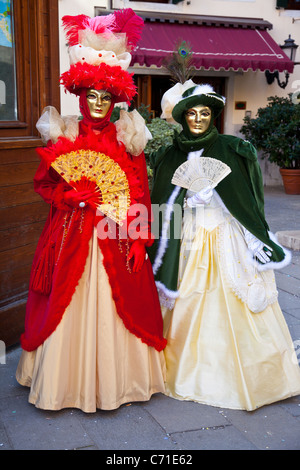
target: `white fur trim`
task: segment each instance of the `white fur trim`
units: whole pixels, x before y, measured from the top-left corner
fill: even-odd
[[[283,260],[278,262],[271,261],[267,263],[263,264],[260,263],[254,259],[253,258],[251,253],[249,252],[248,254],[249,258],[249,262],[253,265],[259,270],[257,271],[264,271],[278,269],[282,269],[282,268],[287,266],[291,263],[292,257],[292,253],[281,245],[278,241],[276,237],[272,232],[268,232],[270,239],[279,246],[281,247],[284,252],[285,256]]]
[[[226,101],[226,98],[222,96],[220,97],[215,95],[215,92],[213,88],[208,84],[204,84],[196,87],[192,94],[189,96],[193,96],[202,95],[211,96],[216,99],[223,102],[225,105]]]
[[[167,289],[165,285],[158,281],[156,283],[160,304],[165,307],[167,307],[171,311],[174,307],[176,299],[179,295],[179,292],[175,291],[170,291],[172,290]]]
[[[165,253],[168,243],[167,233],[173,210],[173,204],[181,189],[181,186],[175,186],[174,190],[169,198],[167,203],[167,207],[163,224],[161,236],[157,253],[153,265],[153,273],[156,274],[158,270],[162,263],[163,257]]]
[[[190,160],[192,158],[197,158],[201,157],[202,153],[203,153],[204,149],[200,149],[202,150],[198,150],[193,152],[189,152],[187,158],[187,160]]]
[[[163,284],[159,281],[156,281],[156,285],[158,289],[159,290],[160,290],[169,298],[174,299],[178,298],[179,294],[179,291],[173,291],[169,289]]]
[[[208,84],[201,84],[203,85],[198,85],[190,96],[198,95],[203,94],[214,93],[214,90],[212,86]]]

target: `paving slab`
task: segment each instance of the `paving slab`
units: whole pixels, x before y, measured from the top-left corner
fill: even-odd
[[[179,450],[179,446],[173,442],[170,436],[151,415],[144,408],[143,404],[136,403],[123,406],[117,410],[111,411],[99,411],[95,414],[86,415],[76,410],[76,415],[83,428],[93,441],[99,450],[165,450],[169,451],[174,450]]]
[[[189,401],[181,401],[159,394],[151,399],[144,407],[162,427],[167,433],[182,432],[200,429],[207,427],[215,427],[228,424],[222,415],[220,408],[212,407]]]
[[[286,194],[281,186],[277,186],[275,187],[264,187],[265,199],[265,215],[271,231],[274,233],[281,231],[296,231],[300,230],[300,195],[290,195]]]
[[[300,307],[300,298],[297,296],[288,292],[283,291],[279,291],[278,301],[282,310],[289,313],[290,312],[294,312],[297,316],[297,313]]]
[[[298,297],[299,301],[299,305],[300,303],[300,279],[299,279],[295,276],[290,275],[283,272],[278,271],[276,274],[275,278],[276,278],[277,289],[287,292],[293,295],[294,296]]]
[[[258,450],[254,444],[247,439],[246,435],[245,435],[233,426],[228,425],[215,428],[206,428],[201,430],[179,433],[175,433],[172,437],[180,446],[182,450],[192,450],[196,451],[207,450]]]
[[[258,450],[300,450],[300,418],[291,414],[288,409],[281,406],[280,403],[265,406],[249,413],[244,411],[238,412],[235,410],[226,410],[226,416],[231,423],[236,428],[247,435],[247,439],[253,443]],[[300,402],[299,397],[293,399],[293,403],[300,407]]]
[[[276,236],[279,242],[280,243],[284,246],[293,250],[300,250],[300,230],[296,231],[297,230],[293,231],[280,231],[276,233]]]
[[[14,450],[72,450],[84,446],[93,445],[94,443],[88,435],[74,414],[73,410],[64,410],[53,412],[38,409],[28,403],[26,396],[15,396],[11,398],[2,399],[0,405],[0,418],[5,427],[8,442],[12,445]],[[5,449],[5,442],[2,448]]]

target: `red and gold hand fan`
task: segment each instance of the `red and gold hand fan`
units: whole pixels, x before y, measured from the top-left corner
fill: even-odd
[[[126,174],[116,162],[111,158],[103,153],[90,150],[81,149],[60,155],[51,165],[73,189],[80,191],[88,189],[95,190],[95,198],[91,200],[96,203],[97,208],[103,213],[116,222],[121,225],[126,217],[130,204],[130,190],[128,180]]]

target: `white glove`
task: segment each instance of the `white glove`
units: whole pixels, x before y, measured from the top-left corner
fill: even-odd
[[[272,255],[272,249],[264,244],[264,243],[255,237],[254,235],[244,228],[243,229],[244,233],[246,242],[249,250],[250,250],[254,257],[256,257],[261,263],[265,264],[269,262]]]
[[[213,189],[209,186],[207,186],[207,187],[198,192],[194,195],[191,197],[187,198],[187,203],[188,207],[194,207],[198,204],[209,204],[213,195]]]

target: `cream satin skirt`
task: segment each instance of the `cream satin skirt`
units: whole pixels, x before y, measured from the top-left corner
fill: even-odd
[[[163,309],[165,335],[168,342],[164,352],[167,370],[166,395],[182,400],[190,400],[214,406],[235,409],[253,410],[259,407],[300,393],[300,371],[289,331],[277,301],[268,306],[263,312],[254,315],[229,287],[220,268],[219,237],[219,228],[215,227],[208,230],[202,227],[198,229],[189,251],[185,247],[186,241],[183,236],[180,263],[180,279],[179,296],[172,311]]]
[[[124,403],[149,400],[153,393],[164,392],[165,365],[163,353],[149,347],[126,329],[115,308],[107,275],[102,262],[102,254],[98,246],[96,230],[95,230],[84,272],[70,304],[55,332],[36,350],[32,352],[23,351],[17,368],[16,377],[20,384],[30,387],[29,402],[42,409],[55,410],[70,407],[79,408],[85,412],[95,412],[97,408],[107,410],[115,409]]]

